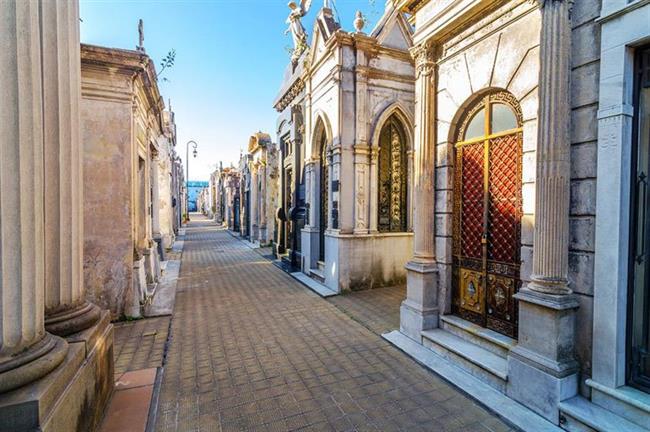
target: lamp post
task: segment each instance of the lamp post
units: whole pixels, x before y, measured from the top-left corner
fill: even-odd
[[[195,141],[191,140],[186,143],[186,189],[185,212],[189,221],[189,148],[191,143],[193,150],[193,157],[196,158],[197,156],[197,144]]]

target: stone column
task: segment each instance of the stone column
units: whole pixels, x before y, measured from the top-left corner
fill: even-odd
[[[354,147],[355,196],[354,200],[355,220],[354,234],[367,234],[369,231],[369,204],[370,191],[373,187],[369,183],[370,172],[369,167],[369,161],[371,150],[365,142]]]
[[[258,200],[258,165],[251,163],[250,170],[251,175],[249,188],[250,192],[250,201],[249,205],[250,211],[249,217],[250,233],[249,241],[254,241],[258,240],[258,228],[259,226],[258,221],[259,217]]]
[[[45,196],[45,327],[50,332],[64,337],[90,327],[99,319],[100,309],[85,300],[83,277],[83,151],[80,138],[80,101],[79,14],[77,2],[59,1],[42,1],[41,18],[43,34],[49,37],[43,37],[43,100]]]
[[[407,297],[401,307],[400,328],[401,332],[417,341],[421,341],[421,330],[438,327],[438,276],[435,255],[434,231],[435,197],[435,142],[436,70],[434,46],[429,41],[413,48],[411,53],[415,60],[416,76],[415,110],[416,115],[414,151],[414,258],[406,265],[407,273]]]
[[[369,208],[370,213],[369,220],[369,231],[371,234],[378,233],[378,195],[377,191],[379,179],[378,178],[379,164],[378,160],[379,154],[379,149],[378,145],[372,145],[370,149],[370,168],[369,166],[370,173],[369,177],[370,185],[369,189],[372,191],[369,197],[370,204]]]
[[[575,326],[575,309],[579,306],[569,287],[568,274],[570,175],[570,150],[569,121],[570,116],[571,0],[540,0],[542,20],[540,55],[539,105],[536,192],[536,206],[533,261],[533,272],[530,283],[514,296],[519,302],[519,344],[510,352],[508,394],[551,421],[559,423],[558,403],[577,394],[577,363],[574,358]]]
[[[267,232],[267,166],[267,162],[266,157],[260,166],[261,191],[259,215],[260,213],[260,243],[268,243]]]
[[[45,331],[44,324],[45,280],[43,196],[44,192],[41,45],[39,25],[39,3],[34,1],[0,1],[0,76],[4,78],[0,90],[0,173],[0,270],[2,300],[0,304],[0,393],[16,388],[44,376],[60,364],[65,357],[68,347],[64,340]]]

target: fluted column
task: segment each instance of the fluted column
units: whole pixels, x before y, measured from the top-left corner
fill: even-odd
[[[62,362],[67,350],[67,343],[62,339],[47,333],[44,328],[45,264],[44,260],[43,177],[43,140],[41,46],[39,23],[39,1],[0,1],[0,137],[0,247],[0,393],[16,388],[44,376]]]
[[[435,117],[436,87],[435,46],[428,42],[413,48],[411,53],[415,60],[416,74],[415,110],[416,115],[414,151],[414,196],[412,201],[414,206],[414,258],[406,265],[407,275],[407,295],[401,306],[400,313],[400,332],[421,343],[421,332],[438,326],[439,307],[438,302],[438,271],[435,259],[434,227],[435,201],[435,132],[436,128]]]
[[[45,325],[48,331],[64,337],[90,327],[99,319],[100,311],[98,307],[86,301],[83,280],[83,157],[80,136],[80,88],[79,13],[77,2],[61,1],[42,1],[41,5],[43,36],[43,100],[45,196]]]
[[[425,262],[431,262],[435,260],[434,206],[435,186],[435,105],[436,79],[433,47],[428,43],[412,48],[412,55],[415,59],[416,65],[416,81],[415,104],[416,114],[414,156],[414,227],[414,261]]]
[[[542,6],[543,24],[540,53],[542,59],[549,58],[554,60],[541,62],[539,93],[540,114],[538,121],[538,133],[536,195],[533,265],[533,273],[528,288],[538,292],[558,295],[571,293],[568,280],[569,211],[570,189],[570,121],[570,89],[569,76],[571,52],[570,1],[547,0]]]
[[[546,0],[540,2],[542,22],[540,52],[539,103],[535,221],[533,263],[533,272],[530,283],[514,296],[519,302],[518,344],[510,352],[508,359],[509,381],[507,391],[508,395],[553,422],[559,424],[559,403],[577,394],[578,382],[578,365],[574,358],[575,342],[575,311],[579,304],[569,287],[568,274],[570,175],[570,139],[569,134],[570,98],[571,24],[570,12],[572,0]]]

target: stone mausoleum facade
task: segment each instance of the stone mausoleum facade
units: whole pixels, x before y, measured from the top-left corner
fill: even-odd
[[[513,400],[552,423],[570,430],[645,430],[650,427],[648,347],[650,282],[647,276],[648,197],[645,191],[648,168],[648,89],[650,81],[650,5],[643,1],[519,1],[423,1],[403,0],[394,2],[414,27],[412,55],[415,61],[415,102],[413,208],[414,249],[407,267],[407,297],[402,304],[400,331],[385,336],[403,349],[413,340],[444,360],[431,367],[445,376],[447,364],[471,377],[453,382],[473,394],[483,385],[496,390],[507,399],[485,397],[482,401],[508,418]]]
[[[0,311],[0,431],[91,431],[97,429],[113,389],[113,329],[110,312],[86,300],[86,284],[84,280],[84,192],[88,191],[84,178],[84,138],[80,125],[82,108],[78,1],[9,1],[0,3],[0,77],[0,125],[2,162],[0,169],[1,250],[0,267],[2,271]]]
[[[241,198],[240,203],[240,235],[253,243],[263,246],[269,245],[275,240],[276,226],[275,211],[277,207],[278,187],[278,168],[277,149],[270,136],[266,133],[258,132],[251,136],[247,148],[247,152],[241,156],[239,169]]]
[[[403,283],[406,277],[405,266],[412,249],[412,215],[414,92],[414,66],[409,51],[411,44],[411,27],[400,12],[389,4],[377,25],[369,34],[363,33],[363,22],[357,22],[356,32],[344,32],[328,7],[320,9],[315,23],[310,48],[291,67],[292,73],[288,73],[275,107],[282,112],[277,133],[282,156],[282,207],[279,213],[286,221],[278,243],[290,251],[290,260],[302,271],[335,292],[363,289]]]
[[[164,110],[164,103],[158,90],[156,73],[152,60],[141,50],[128,50],[81,45],[82,77],[82,100],[81,111],[84,146],[84,182],[87,186],[84,209],[84,276],[89,298],[111,311],[114,319],[142,316],[141,305],[155,294],[155,288],[161,274],[160,263],[164,245],[169,247],[173,241],[171,176],[175,128],[172,115]]]

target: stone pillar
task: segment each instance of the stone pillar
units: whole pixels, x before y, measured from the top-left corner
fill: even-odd
[[[379,148],[377,144],[370,147],[370,168],[369,166],[370,173],[369,178],[370,184],[369,188],[372,192],[369,197],[370,202],[369,231],[371,234],[378,233],[378,195],[377,191],[379,180],[379,164],[378,166]]]
[[[511,352],[509,358],[509,379],[507,391],[509,395],[555,423],[559,422],[558,403],[577,394],[578,376],[578,365],[574,358],[575,328],[575,313],[578,303],[569,287],[568,272],[570,181],[570,138],[569,134],[570,100],[571,26],[570,12],[572,0],[541,0],[542,23],[540,57],[541,61],[539,88],[539,117],[537,159],[535,231],[534,235],[533,272],[530,283],[514,296],[519,302],[519,343]]]
[[[249,186],[250,194],[250,198],[249,209],[250,207],[249,222],[250,230],[249,232],[250,236],[249,240],[254,241],[258,240],[258,221],[259,217],[258,200],[258,165],[250,163],[250,182]]]
[[[45,289],[44,228],[43,123],[41,53],[39,22],[39,3],[30,1],[0,1],[0,76],[4,77],[0,90],[0,145],[2,157],[0,161],[0,271],[2,299],[0,303],[0,393],[16,388],[42,377],[58,366],[65,357],[68,347],[64,340],[45,331],[44,325]]]
[[[43,1],[41,18],[43,34],[49,37],[43,37],[42,67],[43,71],[43,112],[45,192],[44,209],[45,227],[45,327],[51,333],[64,336],[89,328],[100,318],[100,311],[98,307],[86,301],[83,279],[83,151],[80,138],[80,101],[79,14],[77,2],[59,1]]]
[[[265,244],[268,242],[267,229],[267,162],[266,157],[260,166],[260,170],[259,174],[261,177],[260,210],[259,208],[260,220],[260,242]]]
[[[400,324],[401,332],[417,341],[421,341],[421,331],[437,327],[439,311],[438,302],[438,276],[435,256],[434,229],[435,201],[435,141],[436,71],[434,46],[430,43],[426,42],[410,50],[416,64],[416,78],[415,109],[416,115],[414,153],[414,258],[406,265],[407,273],[407,297],[401,305]]]
[[[371,186],[369,182],[370,173],[369,162],[371,150],[367,143],[354,146],[355,198],[354,197],[355,220],[354,234],[367,234],[369,231],[369,201]]]

